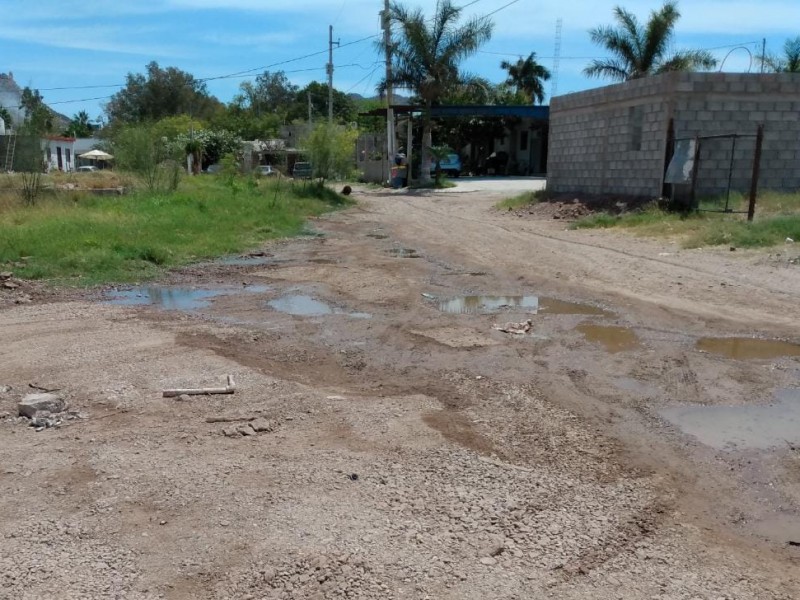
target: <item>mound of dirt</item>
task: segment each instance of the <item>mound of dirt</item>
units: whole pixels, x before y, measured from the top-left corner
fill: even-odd
[[[652,203],[658,201],[651,198],[631,197],[623,197],[615,195],[561,195],[545,199],[538,202],[513,211],[520,217],[530,215],[537,218],[573,221],[597,213],[607,213],[616,215],[639,210]]]

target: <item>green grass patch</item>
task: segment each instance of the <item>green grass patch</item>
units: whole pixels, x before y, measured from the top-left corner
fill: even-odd
[[[321,214],[349,202],[331,189],[308,183],[289,183],[271,180],[254,183],[244,180],[234,187],[221,178],[201,176],[187,179],[176,193],[168,194],[139,193],[121,197],[61,195],[43,198],[32,208],[7,201],[0,204],[0,267],[14,271],[20,278],[43,279],[75,285],[139,281],[154,277],[168,268],[242,251],[257,246],[267,240],[302,233],[307,217]]]
[[[496,204],[496,208],[506,210],[511,210],[526,207],[537,203],[546,198],[546,190],[537,190],[523,193],[503,200]]]
[[[748,224],[746,215],[715,212],[709,212],[724,207],[724,199],[705,199],[700,202],[701,211],[685,215],[664,211],[654,206],[638,211],[616,215],[600,213],[583,218],[573,224],[573,228],[608,228],[613,227],[628,228],[643,236],[662,236],[678,237],[685,248],[717,246],[726,246],[746,248],[767,247],[784,243],[786,239],[800,240],[800,194],[787,194],[766,192],[758,197],[755,221]],[[746,210],[747,204],[744,196],[732,196],[729,205],[730,210]]]

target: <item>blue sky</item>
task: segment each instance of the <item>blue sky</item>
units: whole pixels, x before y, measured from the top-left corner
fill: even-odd
[[[358,41],[379,33],[379,15],[383,0],[146,0],[137,2],[40,0],[4,0],[0,30],[0,72],[13,71],[17,83],[39,88],[52,107],[68,116],[85,109],[93,119],[102,113],[103,96],[113,94],[117,87],[88,87],[120,84],[128,72],[143,72],[145,64],[154,59],[162,66],[175,66],[200,77],[213,77],[251,70],[252,78],[268,65],[272,71],[282,69],[299,86],[313,80],[324,81],[329,24],[344,47],[335,51],[335,87],[344,91],[371,95],[383,69],[371,40]],[[493,13],[496,32],[480,53],[466,63],[464,68],[498,83],[505,77],[498,63],[535,51],[544,65],[552,68],[556,19],[563,18],[562,44],[558,91],[564,93],[603,85],[602,81],[586,79],[580,72],[591,58],[605,55],[589,41],[588,28],[612,22],[612,7],[619,3],[643,18],[661,2],[649,0],[516,0],[478,0],[465,10],[465,15]],[[800,35],[800,0],[684,0],[678,5],[683,15],[676,29],[675,48],[710,48],[720,60],[732,50],[724,64],[724,71],[747,71],[750,66],[749,53],[760,53],[761,39],[766,37],[768,50],[778,51],[786,38]],[[244,77],[211,80],[207,86],[220,100],[230,101]],[[410,0],[406,3],[432,13],[436,0]],[[317,56],[293,60],[319,51]]]

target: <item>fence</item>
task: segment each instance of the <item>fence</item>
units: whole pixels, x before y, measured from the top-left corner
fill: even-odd
[[[681,195],[685,196],[691,209],[712,212],[748,214],[748,221],[753,219],[757,194],[763,139],[763,125],[759,125],[755,134],[734,133],[714,135],[699,135],[689,138],[674,138],[672,126],[670,122],[664,183],[671,186],[670,195],[674,202],[680,203]],[[731,191],[746,193],[748,197],[748,210],[735,210],[731,203]],[[697,197],[702,195],[705,201],[701,209]]]

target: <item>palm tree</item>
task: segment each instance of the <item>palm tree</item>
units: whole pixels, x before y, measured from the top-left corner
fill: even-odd
[[[474,17],[462,25],[457,25],[463,9],[453,5],[452,0],[441,0],[437,5],[437,10],[432,20],[426,19],[421,9],[411,10],[396,2],[392,3],[390,10],[390,19],[399,27],[400,35],[391,42],[392,60],[392,82],[395,86],[412,90],[424,104],[426,109],[423,113],[422,163],[421,178],[423,182],[430,182],[429,169],[425,167],[430,161],[432,138],[430,109],[447,94],[465,85],[470,78],[459,71],[459,66],[462,61],[476,52],[481,45],[490,39],[493,27],[492,21],[484,17]]]
[[[536,54],[532,52],[526,59],[520,58],[513,64],[505,60],[501,62],[501,68],[508,71],[508,76],[506,84],[515,88],[518,92],[522,92],[528,99],[530,103],[543,102],[545,95],[543,82],[551,78],[551,74],[548,69],[538,63],[535,58]]]
[[[708,51],[698,50],[680,51],[668,57],[668,48],[673,36],[675,24],[680,16],[676,2],[671,0],[664,3],[661,9],[652,11],[648,21],[643,27],[638,21],[635,15],[618,6],[613,10],[618,26],[600,26],[590,30],[591,40],[607,50],[615,57],[606,59],[597,59],[584,69],[584,74],[590,77],[607,77],[614,80],[623,81],[671,71],[691,71],[713,68],[718,62]]]
[[[771,71],[781,73],[779,72],[800,73],[800,35],[798,37],[787,39],[783,47],[783,56],[768,56],[763,59],[763,63],[766,68]]]

